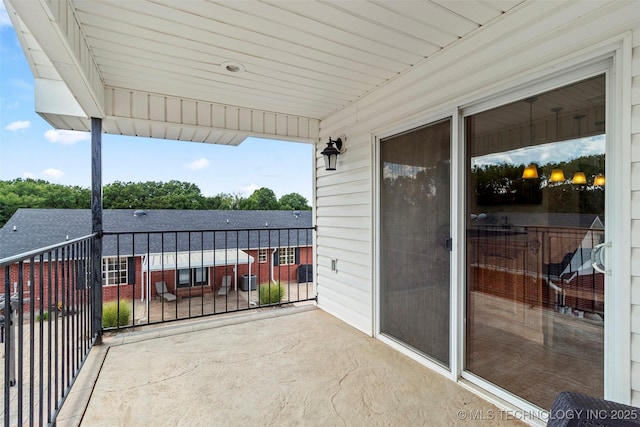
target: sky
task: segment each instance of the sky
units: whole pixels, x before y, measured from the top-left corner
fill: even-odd
[[[595,135],[597,136],[585,137],[559,142],[555,142],[533,146],[520,148],[499,153],[494,153],[473,158],[471,164],[472,167],[504,164],[517,165],[527,165],[533,161],[540,165],[568,162],[579,157],[603,154],[605,152],[606,140],[604,135]]]
[[[103,168],[103,186],[116,181],[131,182],[179,180],[196,184],[206,197],[222,193],[232,193],[248,197],[256,188],[267,187],[274,191],[277,197],[294,192],[303,196],[312,204],[313,145],[255,138],[249,138],[237,147],[219,145],[103,134],[102,144]],[[91,188],[90,132],[56,131],[34,111],[34,80],[3,4],[0,0],[0,180],[23,178],[43,179],[53,183]]]

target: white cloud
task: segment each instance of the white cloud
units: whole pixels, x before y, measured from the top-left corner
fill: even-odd
[[[75,131],[61,130],[47,130],[44,135],[46,139],[53,143],[58,143],[64,145],[71,145],[81,141],[90,140],[90,133],[86,132]]]
[[[29,172],[24,172],[23,174],[23,178],[28,179],[36,179],[36,177],[33,173]]]
[[[206,168],[210,165],[210,161],[208,159],[204,158],[199,158],[201,159],[196,160],[186,166],[192,170],[198,170]]]
[[[9,18],[4,2],[0,2],[0,27],[8,26],[12,26],[12,24]]]
[[[517,165],[528,164],[532,162],[536,162],[540,165],[564,162],[568,162],[583,156],[597,155],[605,153],[605,139],[603,135],[600,135],[592,137],[584,138],[579,138],[571,140],[520,148],[505,152],[490,154],[478,157],[472,159],[472,166],[481,166],[505,164]]]
[[[65,174],[63,171],[53,168],[49,168],[43,171],[42,171],[41,175],[46,179],[59,180]]]
[[[24,79],[14,78],[9,81],[9,82],[11,86],[12,87],[27,93],[31,96],[33,96],[34,87],[32,83],[30,83]]]
[[[13,131],[23,130],[29,128],[32,122],[28,121],[16,121],[9,124],[5,127],[6,130]]]
[[[0,98],[0,105],[4,106],[2,107],[8,110],[15,110],[19,108],[20,107],[20,103],[18,102],[14,102],[9,104],[5,104],[3,98]]]
[[[254,191],[259,189],[263,187],[260,186],[255,184],[251,184],[241,189],[240,192],[244,197],[249,197]]]

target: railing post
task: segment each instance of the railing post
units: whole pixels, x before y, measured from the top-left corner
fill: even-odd
[[[96,338],[96,344],[101,344],[102,330],[102,238],[103,234],[102,195],[102,152],[101,148],[102,124],[102,119],[91,117],[91,123],[92,189],[91,207],[92,213],[92,232],[96,234],[92,250],[92,279],[93,313],[92,326],[93,332]]]

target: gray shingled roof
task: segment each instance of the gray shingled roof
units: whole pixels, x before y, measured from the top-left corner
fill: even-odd
[[[119,242],[121,256],[146,253],[148,241],[151,252],[160,252],[162,245],[165,251],[210,249],[303,246],[311,246],[312,236],[311,231],[274,231],[278,229],[312,228],[312,211],[210,210],[146,210],[144,215],[134,216],[134,209],[103,210],[103,228],[106,234],[103,247],[103,255],[116,255],[116,238],[107,234],[111,232],[140,233],[135,235],[135,245],[132,245],[132,234],[121,236]],[[52,245],[91,234],[91,211],[87,209],[19,209],[0,231],[0,259]],[[255,230],[250,232],[216,232],[214,237],[213,230],[248,230]],[[167,232],[161,240],[161,234],[151,234],[148,240],[146,232]]]

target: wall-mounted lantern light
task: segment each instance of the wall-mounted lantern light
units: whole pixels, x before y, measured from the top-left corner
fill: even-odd
[[[335,140],[329,139],[327,145],[321,153],[323,155],[325,164],[325,170],[330,171],[336,170],[337,159],[338,155],[343,154],[346,150],[342,150],[343,142],[343,137],[339,137]]]

